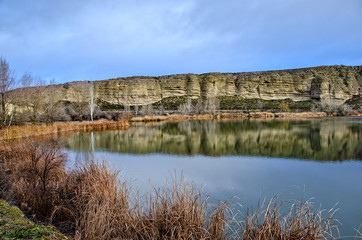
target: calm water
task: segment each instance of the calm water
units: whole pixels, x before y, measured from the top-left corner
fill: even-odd
[[[128,180],[133,179],[135,188],[141,192],[146,192],[150,186],[164,186],[166,179],[170,180],[172,174],[183,174],[187,182],[193,182],[211,197],[211,202],[238,197],[240,203],[246,207],[255,207],[259,199],[270,198],[276,195],[285,200],[295,199],[300,200],[303,194],[305,200],[311,199],[317,209],[322,204],[323,209],[330,209],[336,204],[339,209],[335,216],[344,224],[339,226],[342,235],[355,235],[354,228],[358,229],[362,223],[362,118],[333,118],[302,121],[188,121],[176,123],[141,124],[132,126],[128,131],[114,131],[87,133],[75,133],[64,142],[71,159],[76,163],[84,162],[91,154],[97,159],[106,158],[113,167],[121,171],[121,178]]]

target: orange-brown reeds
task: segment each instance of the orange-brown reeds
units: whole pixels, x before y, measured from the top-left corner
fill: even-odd
[[[60,123],[33,125],[12,126],[6,128],[0,129],[0,140],[9,140],[13,139],[44,135],[53,134],[60,134],[65,132],[74,131],[101,131],[106,130],[125,129],[129,127],[129,123],[127,119],[122,119],[124,120],[116,121],[100,120],[94,121],[72,122]]]
[[[326,212],[321,210],[313,211],[311,203],[309,201],[292,204],[290,209],[284,215],[282,212],[283,201],[278,201],[278,197],[275,197],[270,200],[265,209],[263,209],[263,205],[258,207],[257,213],[251,213],[247,212],[245,222],[241,226],[241,239],[245,240],[262,239],[278,239],[282,240],[301,239],[306,239],[310,240],[319,239],[328,239],[333,238],[333,228],[337,231],[336,220],[332,218],[336,210],[332,209]]]
[[[66,178],[65,167],[66,157],[60,149],[57,142],[53,141],[44,142],[34,141],[26,141],[19,143],[12,143],[0,146],[0,160],[3,171],[3,176],[7,182],[3,187],[7,189],[6,196],[9,200],[14,200],[27,212],[33,214],[38,218],[46,218],[50,216],[53,207],[56,203],[54,202],[57,197],[58,184]]]
[[[117,180],[117,172],[108,170],[105,163],[98,164],[91,162],[81,168],[72,172],[65,185],[67,189],[63,191],[71,194],[62,198],[67,200],[62,202],[59,207],[54,213],[54,220],[65,212],[71,212],[73,225],[76,239],[112,239],[116,238],[123,239],[200,239],[204,238],[213,239],[226,239],[225,222],[225,215],[226,204],[216,208],[208,214],[206,200],[202,200],[201,194],[195,192],[194,187],[183,182],[176,182],[169,188],[155,190],[151,195],[148,208],[137,202],[134,206],[130,206],[130,199],[129,190],[126,183],[120,184]]]
[[[154,189],[149,198],[149,206],[144,212],[138,213],[138,218],[144,221],[138,222],[140,233],[139,239],[143,239],[145,236],[149,239],[224,239],[227,235],[226,222],[227,224],[227,203],[221,204],[211,210],[208,207],[207,199],[201,193],[196,191],[193,185],[184,183],[182,176],[178,181],[175,175],[171,185],[164,188]]]
[[[61,187],[62,191],[61,196],[61,200],[52,215],[52,221],[63,226],[70,226],[73,230],[75,239],[113,239],[119,237],[121,233],[127,230],[127,224],[130,220],[129,194],[126,184],[119,184],[116,171],[111,171],[105,163],[99,164],[92,162],[69,173],[68,177]]]

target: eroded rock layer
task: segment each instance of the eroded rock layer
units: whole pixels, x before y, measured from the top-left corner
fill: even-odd
[[[345,66],[323,66],[318,67],[299,69],[275,71],[258,72],[236,73],[210,73],[198,75],[194,74],[185,74],[156,77],[137,77],[119,78],[93,82],[94,95],[96,99],[107,102],[111,104],[132,105],[143,105],[157,102],[168,97],[183,96],[188,96],[192,98],[218,96],[235,96],[248,99],[258,99],[271,100],[290,99],[294,101],[304,101],[308,100],[337,102],[342,103],[356,95],[362,94],[362,66],[351,67]],[[74,102],[84,101],[88,101],[89,97],[89,87],[92,86],[90,82],[71,82],[69,83],[46,87],[45,90],[57,90],[59,100]]]

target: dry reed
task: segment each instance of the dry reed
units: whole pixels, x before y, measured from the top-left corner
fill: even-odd
[[[58,183],[64,180],[66,176],[65,167],[66,157],[59,148],[58,142],[54,141],[41,142],[37,141],[27,141],[23,142],[7,144],[0,147],[0,160],[3,171],[3,176],[6,180],[7,185],[5,185],[7,198],[17,202],[25,212],[32,214],[36,217],[42,219],[49,217],[56,200],[58,188]]]
[[[85,131],[83,132],[92,131],[114,130],[117,129],[126,129],[130,126],[128,120],[125,119],[118,121],[99,120],[95,121],[72,122],[60,123],[33,125],[31,124],[19,126],[11,126],[6,128],[0,129],[0,140],[7,140],[37,136],[44,135],[56,134],[60,134],[65,132],[76,131]]]
[[[275,197],[270,200],[265,209],[263,209],[263,205],[257,209],[256,213],[247,211],[245,221],[241,226],[241,239],[246,240],[261,239],[265,240],[270,239],[291,240],[304,239],[312,240],[317,239],[333,239],[333,232],[334,228],[338,234],[338,231],[336,220],[332,218],[336,210],[323,211],[321,210],[313,211],[311,203],[308,201],[304,202],[303,200],[298,203],[292,205],[290,209],[283,215],[281,209],[284,203],[283,201],[278,201],[278,198]]]

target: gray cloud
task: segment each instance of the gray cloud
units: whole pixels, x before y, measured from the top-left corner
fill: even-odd
[[[30,71],[45,78],[55,77],[61,82],[84,79],[101,79],[120,76],[141,75],[158,75],[189,72],[201,73],[214,71],[231,72],[289,68],[328,64],[340,64],[353,65],[362,64],[362,31],[359,30],[362,25],[362,6],[359,0],[340,1],[336,0],[323,0],[319,1],[305,0],[284,1],[280,0],[226,0],[222,1],[210,0],[185,0],[181,1],[153,0],[125,0],[121,1],[109,0],[71,1],[49,0],[28,1],[24,0],[0,0],[0,55],[5,56],[19,73]]]

